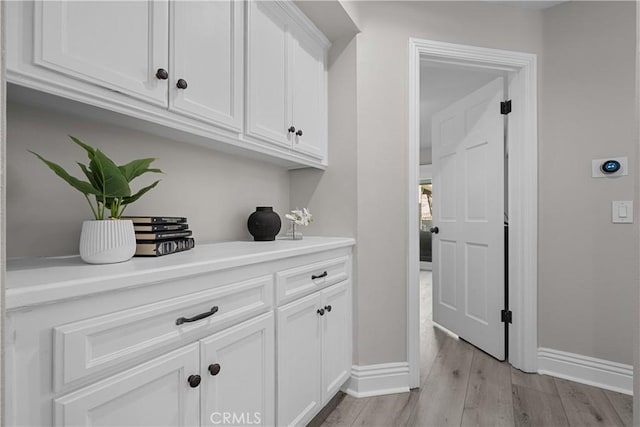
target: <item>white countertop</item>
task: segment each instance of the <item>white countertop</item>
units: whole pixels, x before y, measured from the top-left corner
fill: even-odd
[[[258,263],[271,261],[355,245],[355,240],[351,238],[306,237],[301,240],[278,240],[270,242],[237,241],[196,245],[192,250],[165,256],[148,258],[139,257],[123,263],[102,265],[90,265],[85,263],[77,256],[42,258],[18,258],[8,260],[6,276],[6,310],[41,304],[107,291],[125,288],[159,280],[166,280],[190,274],[198,274]]]

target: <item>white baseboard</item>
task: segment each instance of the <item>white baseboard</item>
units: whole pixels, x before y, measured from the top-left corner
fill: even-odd
[[[351,396],[358,398],[398,393],[409,392],[409,366],[407,362],[398,362],[394,363],[390,363],[359,366],[355,364],[352,368],[351,376],[344,391]]]
[[[633,395],[633,366],[577,354],[546,348],[538,348],[538,373],[557,377],[630,395]]]

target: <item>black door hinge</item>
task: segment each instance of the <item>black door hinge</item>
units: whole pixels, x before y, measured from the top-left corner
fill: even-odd
[[[501,321],[505,323],[512,323],[512,311],[508,310],[501,310]]]
[[[507,100],[500,103],[500,110],[501,114],[505,115],[509,114],[512,110],[512,104],[511,100]]]

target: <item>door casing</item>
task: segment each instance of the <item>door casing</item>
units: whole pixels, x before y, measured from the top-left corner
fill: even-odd
[[[533,54],[449,43],[413,38],[409,38],[409,123],[408,176],[406,198],[408,206],[407,237],[408,242],[407,275],[408,279],[407,300],[407,351],[409,367],[409,387],[414,388],[420,386],[419,263],[419,215],[415,193],[419,180],[420,112],[420,63],[425,60],[436,62],[507,71],[510,75],[508,89],[513,108],[508,121],[508,207],[510,228],[509,233],[509,306],[513,313],[513,321],[509,329],[509,363],[515,367],[526,372],[537,372],[537,203],[538,199],[537,172],[538,133],[537,128],[537,55]]]

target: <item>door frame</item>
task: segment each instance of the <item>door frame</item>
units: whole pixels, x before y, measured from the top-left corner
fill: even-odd
[[[409,367],[409,384],[411,388],[420,387],[420,341],[419,226],[419,214],[415,194],[419,179],[420,113],[420,65],[423,60],[482,68],[509,71],[509,96],[515,106],[509,116],[507,145],[509,166],[508,170],[509,254],[509,306],[513,314],[513,322],[509,328],[509,364],[526,372],[537,372],[537,249],[538,196],[537,179],[538,138],[537,119],[537,55],[533,54],[421,39],[409,38],[409,97],[408,120],[409,130],[407,200],[408,207],[407,312],[407,351]]]

